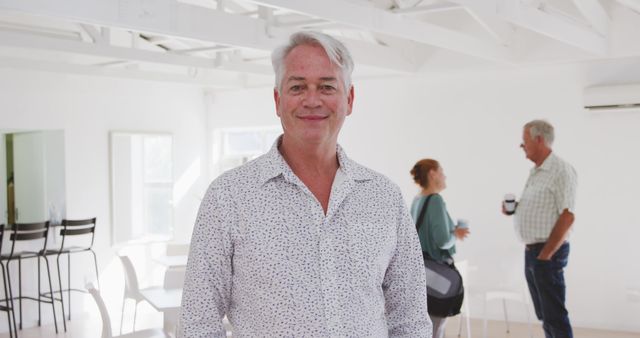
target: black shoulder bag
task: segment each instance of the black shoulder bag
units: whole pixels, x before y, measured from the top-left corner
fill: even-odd
[[[460,274],[453,263],[440,262],[436,261],[425,251],[423,251],[424,264],[427,278],[427,291],[428,311],[430,315],[441,317],[447,317],[459,314],[462,304],[464,296],[464,290],[462,278]],[[416,223],[416,230],[419,230],[427,211],[429,201],[433,195],[429,195],[425,201],[422,207]]]

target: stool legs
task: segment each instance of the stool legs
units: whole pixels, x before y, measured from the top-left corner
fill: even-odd
[[[47,271],[48,277],[49,286],[49,290],[51,297],[51,301],[53,313],[53,318],[56,331],[56,333],[58,333],[58,329],[55,306],[55,295],[53,292],[52,281],[49,263],[47,258],[43,256],[42,258],[44,259]],[[63,314],[63,320],[64,330],[66,333],[66,321],[64,321],[64,311]]]
[[[12,294],[10,290],[10,284],[8,278],[8,274],[5,270],[4,264],[0,262],[0,267],[2,271],[3,282],[5,298],[5,303],[8,310],[7,312],[8,328],[10,334],[10,338],[17,337],[17,328],[15,318],[15,311],[14,313]],[[12,324],[12,318],[13,320],[13,327]]]
[[[69,290],[68,293],[68,307],[69,311],[68,315],[68,319],[71,320],[71,286],[70,282],[71,276],[71,266],[70,261],[71,253],[68,253],[67,255],[68,267],[68,283],[67,285]],[[61,298],[62,296],[62,291],[61,293]]]
[[[55,302],[56,300],[53,291],[50,267],[48,261],[45,256],[34,256],[29,258],[36,258],[37,262],[37,286],[38,298],[22,296],[22,276],[21,272],[22,270],[21,265],[22,260],[21,257],[17,257],[18,265],[18,292],[19,318],[18,325],[15,325],[15,311],[13,305],[13,296],[11,284],[10,270],[10,262],[13,260],[7,260],[6,271],[7,281],[9,296],[7,296],[11,299],[12,311],[12,316],[14,324],[14,329],[17,335],[17,328],[22,329],[22,299],[27,298],[38,302],[38,326],[42,326],[41,309],[41,302],[52,302],[53,318],[56,333],[58,333],[57,316],[55,309]],[[41,278],[41,266],[40,258],[44,259],[46,267],[49,285],[49,293],[51,296],[48,301],[46,296],[43,296],[41,291],[42,287]],[[3,275],[5,267],[2,263]],[[66,332],[66,321],[64,325]]]
[[[9,293],[7,297],[10,299],[11,309],[11,313],[13,324],[15,336],[17,337],[17,328],[15,316],[15,308],[13,300],[14,300],[12,290],[10,272],[9,265],[9,261],[7,261],[6,266],[6,271],[7,281]],[[5,266],[0,261],[0,266],[1,264],[4,272],[4,270]]]
[[[71,320],[71,290],[82,291],[80,290],[72,289],[70,283],[71,277],[71,266],[70,261],[71,253],[75,252],[58,253],[56,260],[57,267],[60,290],[60,300],[62,305],[62,309],[63,317],[64,319],[65,314],[64,295],[64,291],[67,291],[67,304],[68,314],[67,316],[68,320]],[[67,289],[63,289],[62,279],[61,274],[61,268],[60,259],[63,254],[67,254]],[[86,250],[90,251],[93,256],[96,279],[98,286],[100,289],[99,274],[96,253],[92,250]]]
[[[38,271],[38,319],[38,326],[41,326],[41,270],[40,261],[41,260],[37,259]],[[56,332],[57,334],[57,330],[56,328]],[[22,323],[22,318],[21,321]]]
[[[22,301],[21,274],[21,260],[19,257],[18,262],[18,266],[19,270],[18,272],[19,296],[18,301],[19,299],[19,327],[21,331],[22,329]]]
[[[58,276],[60,295],[60,299],[62,308],[62,312],[63,322],[64,322],[66,327],[66,320],[64,319],[65,315],[64,296],[62,280],[61,275],[60,260],[61,254],[58,254],[56,260],[56,261]],[[71,305],[70,296],[70,292],[68,292],[68,296],[69,316],[69,320],[71,319],[70,316],[70,303]],[[70,283],[70,277],[67,282]],[[70,284],[68,284],[68,288],[70,289]],[[70,271],[70,264],[68,268]]]

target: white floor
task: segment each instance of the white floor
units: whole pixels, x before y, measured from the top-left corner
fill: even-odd
[[[67,321],[68,332],[56,334],[52,323],[45,326],[28,328],[18,332],[19,336],[25,338],[49,338],[54,337],[77,338],[100,337],[102,324],[96,309],[90,309],[85,312],[76,314],[71,321]],[[511,323],[510,332],[506,332],[506,327],[504,321],[488,321],[488,337],[495,338],[524,338],[529,337],[528,326],[522,323]],[[142,302],[139,306],[136,326],[138,330],[154,327],[158,328],[162,327],[162,316]],[[574,337],[579,338],[640,338],[640,333],[621,332],[579,328],[574,328]],[[483,337],[483,324],[481,320],[472,319],[471,324],[471,337]],[[458,337],[458,317],[448,320],[446,337]],[[120,313],[110,309],[114,334],[119,334],[119,325]],[[132,314],[127,309],[125,318],[124,333],[130,332],[133,318]],[[533,325],[533,338],[545,338],[540,325]],[[9,337],[9,333],[1,333],[0,338]],[[0,320],[6,320],[5,314],[0,313]],[[462,337],[468,337],[463,329]],[[131,303],[130,309],[134,308]]]

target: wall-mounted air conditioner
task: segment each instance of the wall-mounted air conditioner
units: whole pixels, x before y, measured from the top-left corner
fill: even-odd
[[[626,85],[618,85],[596,86],[588,87],[584,89],[584,108],[590,111],[611,111],[636,110],[640,111],[640,84],[628,84]]]

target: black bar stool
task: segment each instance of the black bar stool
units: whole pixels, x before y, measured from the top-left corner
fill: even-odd
[[[95,234],[96,218],[73,220],[63,219],[60,225],[61,228],[59,233],[61,238],[61,246],[57,249],[50,249],[46,251],[46,256],[56,255],[58,274],[60,289],[55,292],[60,294],[60,298],[62,306],[64,319],[65,307],[63,298],[63,292],[68,292],[68,319],[71,320],[71,291],[76,291],[86,293],[86,289],[73,289],[70,284],[71,276],[71,254],[76,253],[89,252],[93,255],[94,265],[98,287],[100,287],[98,266],[96,254],[92,248],[94,242]],[[60,264],[60,257],[65,254],[67,255],[67,288],[63,289],[62,284]],[[87,239],[83,245],[79,245],[70,239],[73,237],[87,236],[90,235],[90,240]]]
[[[0,302],[4,301],[6,305],[0,305],[0,311],[7,312],[8,325],[8,329],[10,334],[10,338],[17,337],[17,328],[15,318],[15,314],[13,310],[13,304],[12,295],[10,287],[11,286],[8,281],[4,263],[4,260],[0,259],[0,265],[2,272],[5,299],[0,300]],[[2,251],[2,245],[4,241],[4,237],[5,225],[0,223],[0,254]]]
[[[20,308],[19,315],[19,326],[22,330],[22,299],[26,299],[38,301],[38,325],[41,326],[41,303],[49,303],[52,305],[53,317],[56,333],[58,333],[58,329],[55,306],[55,300],[61,301],[61,299],[56,299],[54,296],[50,269],[48,261],[45,257],[49,228],[49,221],[44,222],[32,223],[16,223],[11,226],[10,240],[11,244],[11,250],[8,256],[2,256],[2,260],[6,260],[7,268],[7,276],[10,282],[11,269],[9,264],[13,261],[18,261],[18,281],[19,293],[18,297],[12,297],[12,299],[18,299]],[[36,258],[38,269],[38,297],[22,296],[22,280],[21,271],[22,259]],[[49,298],[41,292],[41,283],[40,258],[43,258],[47,269],[47,273],[49,284]],[[20,246],[31,247],[37,246],[32,242],[42,241],[42,249],[35,251],[27,249],[21,250],[16,250],[16,243],[21,242]],[[63,319],[64,328],[66,333],[66,323]]]

